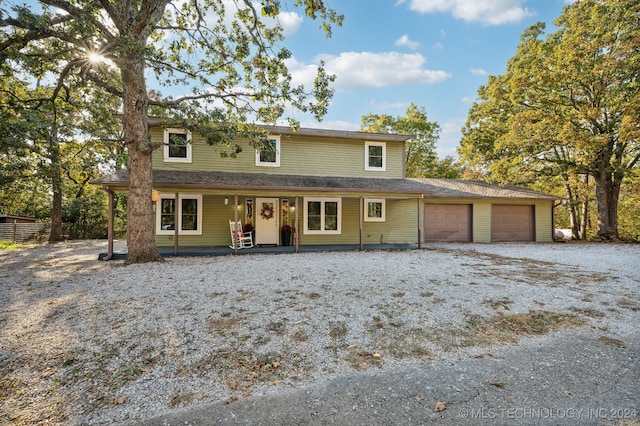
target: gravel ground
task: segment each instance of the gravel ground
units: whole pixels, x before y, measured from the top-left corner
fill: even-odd
[[[637,339],[640,320],[640,245],[580,244],[442,244],[411,251],[336,252],[167,259],[164,263],[124,266],[121,261],[97,262],[97,254],[105,249],[104,241],[81,241],[16,250],[0,250],[0,424],[103,424],[141,421],[162,414],[222,401],[230,403],[255,395],[282,394],[332,377],[366,371],[393,371],[417,363],[428,364],[438,360],[470,358],[512,345],[534,345],[543,333],[568,334],[592,329],[605,344],[623,347],[626,338]],[[518,319],[543,328],[525,327]]]

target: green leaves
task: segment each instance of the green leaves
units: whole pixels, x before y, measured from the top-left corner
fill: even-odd
[[[569,176],[593,176],[598,189],[601,232],[617,235],[617,199],[624,174],[637,165],[640,154],[637,130],[640,126],[640,116],[638,112],[640,61],[640,49],[637,35],[640,30],[640,2],[636,0],[613,0],[609,1],[583,0],[566,7],[556,22],[560,29],[543,39],[544,24],[537,24],[524,31],[516,54],[508,63],[506,73],[502,76],[489,78],[488,85],[479,89],[479,100],[470,110],[459,154],[470,167],[490,172],[489,177],[502,182],[522,183],[547,175],[551,169]]]

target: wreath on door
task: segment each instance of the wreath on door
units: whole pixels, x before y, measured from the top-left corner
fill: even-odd
[[[271,204],[263,203],[261,211],[261,217],[266,220],[271,220],[274,216],[274,209],[272,205]]]

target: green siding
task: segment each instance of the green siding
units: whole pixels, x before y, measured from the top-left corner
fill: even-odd
[[[472,211],[473,242],[482,243],[487,243],[491,242],[491,204],[488,202],[474,202],[472,207],[473,213]]]
[[[535,219],[536,241],[539,242],[549,242],[553,241],[552,235],[553,233],[553,211],[552,202],[537,202],[535,205]]]
[[[163,161],[164,151],[162,147],[164,131],[159,128],[151,128],[151,140],[161,146],[153,153],[153,168],[159,170],[190,170],[265,173],[301,175],[390,178],[403,178],[403,154],[404,144],[400,142],[386,142],[386,172],[364,171],[365,140],[337,139],[330,139],[318,137],[300,137],[293,135],[281,135],[280,167],[255,166],[255,149],[246,141],[239,141],[242,151],[235,158],[223,157],[221,153],[231,154],[232,149],[224,145],[208,146],[202,137],[196,134],[192,134],[192,163],[167,163]]]
[[[224,200],[224,196],[203,195],[203,215],[202,226],[203,230],[202,235],[179,235],[179,246],[200,247],[223,246],[230,244],[230,239],[229,220],[234,220],[234,213],[233,198],[225,207]],[[155,235],[157,247],[174,247],[174,239],[173,235]],[[238,213],[238,217],[244,225],[244,207],[241,206]],[[244,198],[238,202],[244,204]]]
[[[418,240],[417,231],[418,221],[417,200],[386,200],[386,222],[363,222],[363,244],[415,244]],[[233,197],[225,207],[223,195],[203,195],[203,235],[179,235],[179,247],[200,247],[225,246],[230,244],[229,221],[234,219]],[[305,235],[303,229],[304,206],[303,197],[299,197],[300,245],[359,244],[360,199],[355,197],[347,198],[342,198],[342,217],[341,234],[335,235]],[[161,247],[174,247],[174,235],[156,235],[156,246]],[[239,204],[238,219],[245,223],[245,214],[244,210],[245,198],[239,197]],[[295,215],[291,213],[289,222],[293,224]],[[293,197],[289,197],[290,203],[294,205]]]

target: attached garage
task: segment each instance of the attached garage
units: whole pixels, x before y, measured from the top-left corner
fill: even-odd
[[[468,242],[472,241],[472,206],[469,204],[425,204],[425,242]]]
[[[528,242],[535,241],[535,205],[507,205],[493,204],[491,210],[491,242]]]

